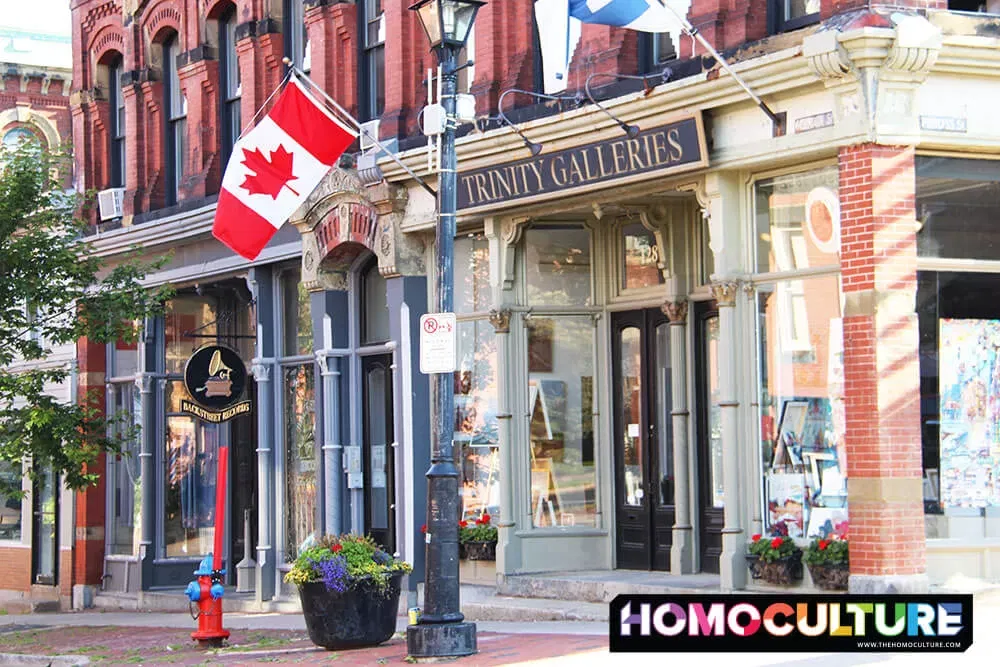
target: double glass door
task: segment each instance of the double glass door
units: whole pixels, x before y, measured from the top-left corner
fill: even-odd
[[[657,308],[612,314],[612,340],[615,464],[616,552],[617,567],[626,569],[669,570],[674,514],[674,482],[671,402],[670,326],[666,317]]]

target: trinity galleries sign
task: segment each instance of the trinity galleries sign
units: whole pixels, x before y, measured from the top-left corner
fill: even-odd
[[[630,177],[648,174],[662,175],[707,166],[707,158],[701,117],[699,113],[652,129],[641,130],[635,137],[622,137],[588,144],[537,156],[524,160],[458,174],[458,209],[469,209],[556,192],[564,193],[595,184],[613,180],[637,180]]]

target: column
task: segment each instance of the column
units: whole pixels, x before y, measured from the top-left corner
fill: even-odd
[[[915,311],[916,279],[916,225],[914,205],[914,149],[865,144],[841,149],[839,158],[841,213],[841,257],[844,306],[844,353],[848,507],[850,523],[850,592],[870,594],[925,592],[928,588],[923,504],[918,323]]]
[[[324,472],[324,533],[331,535],[342,534],[343,484],[343,466],[342,459],[343,447],[340,440],[340,411],[338,407],[340,400],[340,358],[331,354],[330,349],[316,352],[322,378],[323,414],[323,440],[322,449]]]
[[[276,585],[276,570],[273,520],[275,504],[274,458],[273,454],[275,410],[272,377],[276,362],[274,356],[274,294],[273,275],[270,267],[255,267],[250,270],[249,281],[256,303],[257,330],[256,353],[251,366],[257,385],[258,446],[256,451],[258,460],[258,524],[256,600],[259,604],[274,597]]]
[[[735,304],[739,285],[736,281],[715,282],[710,288],[719,308],[719,327],[720,335],[718,348],[719,380],[719,400],[723,455],[724,510],[723,545],[720,560],[721,586],[723,590],[740,590],[746,587],[745,542],[740,509],[742,498],[741,489],[739,445],[739,423],[737,391],[737,351],[740,343],[736,328]]]
[[[139,349],[140,371],[135,379],[140,392],[141,422],[142,426],[139,458],[140,468],[141,503],[139,557],[140,591],[148,590],[152,583],[153,563],[155,559],[154,542],[156,522],[156,494],[151,491],[156,488],[156,477],[155,456],[159,423],[156,396],[157,379],[156,374],[162,342],[163,321],[162,317],[147,319]]]
[[[509,387],[510,381],[508,369],[509,358],[508,347],[511,313],[508,308],[490,310],[490,321],[495,330],[497,351],[497,410],[500,469],[499,481],[500,485],[500,515],[497,522],[498,532],[498,542],[496,552],[496,573],[505,575],[513,573],[520,561],[519,550],[513,542],[513,535],[516,525],[512,479],[511,424],[512,416],[509,395]]]
[[[424,473],[430,466],[430,452],[427,446],[431,436],[430,376],[422,374],[419,369],[419,319],[428,310],[427,277],[399,275],[387,278],[386,293],[390,324],[390,336],[398,344],[394,352],[396,369],[393,375],[396,480],[397,496],[396,500],[397,532],[397,548],[404,558],[413,564],[413,572],[408,578],[408,606],[416,606],[416,587],[424,580],[425,560],[424,535],[420,529],[426,518],[427,480]]]
[[[670,321],[671,377],[671,392],[672,400],[671,413],[673,438],[675,523],[672,529],[671,573],[676,575],[694,572],[693,531],[689,493],[689,442],[688,433],[690,416],[687,393],[687,332],[686,321],[688,310],[688,302],[682,299],[664,303],[661,309]]]

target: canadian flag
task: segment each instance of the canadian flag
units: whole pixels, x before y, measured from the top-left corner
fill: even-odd
[[[339,121],[321,106],[293,74],[271,111],[252,129],[236,142],[224,174],[213,226],[213,235],[238,254],[250,260],[255,259],[277,231],[305,200],[357,136],[356,132]]]

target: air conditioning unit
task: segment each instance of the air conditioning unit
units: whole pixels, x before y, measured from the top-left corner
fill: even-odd
[[[378,140],[380,121],[379,119],[374,119],[360,124],[360,144],[361,152],[364,153],[377,147],[376,141]]]
[[[98,204],[100,217],[102,221],[123,217],[123,210],[124,188],[111,188],[98,192]]]

